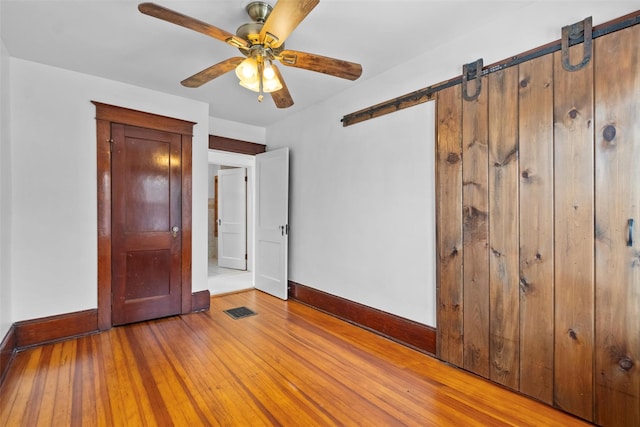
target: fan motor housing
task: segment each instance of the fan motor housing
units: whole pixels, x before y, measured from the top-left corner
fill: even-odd
[[[258,22],[264,23],[269,15],[273,9],[271,5],[266,2],[262,1],[253,1],[247,5],[245,9],[248,14],[253,21]]]
[[[253,22],[246,23],[240,26],[236,31],[237,36],[246,40],[253,46],[260,44],[259,35],[266,20],[273,9],[271,5],[263,1],[252,1],[244,8]],[[277,56],[284,48],[284,44],[283,44],[277,48],[271,48],[268,46],[264,46],[272,54]],[[240,50],[245,56],[249,56],[251,53],[251,49],[241,48]]]
[[[260,22],[252,22],[250,23],[246,23],[237,28],[236,35],[239,37],[244,39],[248,41],[252,44],[256,44],[259,43],[259,34],[264,24]]]

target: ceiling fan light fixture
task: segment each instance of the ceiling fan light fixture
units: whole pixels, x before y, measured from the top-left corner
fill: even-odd
[[[285,50],[284,43],[291,33],[318,4],[320,0],[277,0],[277,7],[269,5],[266,1],[249,0],[246,10],[252,22],[241,25],[235,35],[215,26],[154,3],[142,3],[137,7],[141,13],[192,30],[219,40],[238,49],[247,59],[240,57],[231,57],[207,68],[181,81],[182,86],[195,88],[234,70],[242,86],[258,93],[258,100],[262,101],[264,92],[272,92],[272,99],[278,108],[287,108],[293,105],[293,100],[279,70],[271,61],[276,60],[285,65],[351,80],[359,78],[362,72],[362,65],[333,58],[297,51]]]
[[[257,61],[254,57],[248,57],[241,62],[236,68],[236,74],[238,78],[242,81],[247,81],[255,79],[257,81],[258,70],[258,66]]]
[[[255,57],[248,57],[236,67],[236,74],[239,79],[239,84],[243,87],[255,92],[262,93],[260,92],[268,93],[280,90],[283,86],[271,65],[270,61],[264,63],[261,71],[258,62]],[[262,79],[262,89],[260,85]]]

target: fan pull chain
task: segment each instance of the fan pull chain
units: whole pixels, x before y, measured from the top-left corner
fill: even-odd
[[[262,57],[258,57],[258,69],[259,87],[259,91],[258,102],[262,102],[264,97],[263,94],[263,80],[264,64],[263,59]]]

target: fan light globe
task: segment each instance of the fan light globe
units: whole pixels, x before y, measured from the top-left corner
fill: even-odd
[[[237,77],[241,80],[248,80],[256,77],[258,72],[257,60],[256,62],[255,58],[249,57],[244,60],[236,69],[236,73]]]
[[[271,80],[275,78],[275,72],[273,68],[270,64],[266,64],[264,69],[263,72],[263,77],[268,80]]]
[[[236,67],[236,74],[240,81],[239,84],[243,87],[255,92],[260,92],[260,80],[257,60],[252,57],[247,58]],[[282,84],[276,75],[275,71],[271,65],[266,63],[262,71],[262,91],[266,93],[274,92],[280,90],[283,86]]]

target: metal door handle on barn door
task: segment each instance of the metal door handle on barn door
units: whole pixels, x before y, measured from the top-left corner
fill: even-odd
[[[628,239],[627,246],[631,247],[632,245],[633,247],[633,233],[634,219],[630,219],[632,218],[628,219],[629,234]]]
[[[174,238],[176,238],[178,234],[178,233],[180,230],[178,226],[173,226],[171,232],[172,230],[172,234]]]

